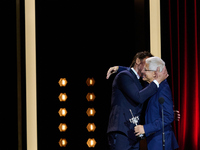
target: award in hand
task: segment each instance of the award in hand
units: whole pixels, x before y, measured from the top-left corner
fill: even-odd
[[[130,123],[133,123],[136,127],[139,120],[139,116],[136,116],[134,117],[131,109],[129,109],[130,112],[132,116],[133,117],[129,119]],[[144,136],[144,134],[141,134],[137,137],[143,138]]]

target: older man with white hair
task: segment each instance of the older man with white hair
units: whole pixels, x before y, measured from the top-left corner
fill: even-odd
[[[165,150],[171,150],[176,149],[179,147],[177,141],[173,132],[171,124],[174,120],[173,104],[171,91],[169,86],[167,80],[164,80],[164,81],[160,83],[159,88],[156,94],[155,94],[149,99],[145,114],[145,123],[146,124],[142,125],[135,126],[135,132],[136,136],[140,135],[141,134],[145,134],[147,138],[147,142],[148,150],[162,149],[163,145],[162,144],[162,120],[161,105],[158,100],[162,97],[165,100],[163,104],[164,119],[165,119],[164,123],[165,133]],[[161,72],[164,67],[165,67],[165,63],[161,58],[157,57],[151,57],[147,59],[143,70],[142,72],[143,74],[143,80],[148,82],[149,83],[150,83],[155,79],[156,75],[156,71],[159,66]]]

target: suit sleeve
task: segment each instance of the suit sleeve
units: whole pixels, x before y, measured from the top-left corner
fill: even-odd
[[[165,100],[163,104],[164,121],[164,126],[170,125],[174,120],[173,103],[172,98],[171,91],[169,87],[167,87],[162,89],[160,95],[159,93],[159,97],[163,97]],[[145,124],[144,127],[145,132],[146,136],[148,136],[152,134],[162,130],[162,121],[161,104],[157,104],[159,105],[159,113],[158,111],[160,117],[158,118],[154,118],[156,119],[152,122],[148,124]]]
[[[117,72],[118,73],[122,71],[126,70],[130,67],[119,66],[119,68]]]
[[[132,78],[129,75],[121,73],[118,77],[119,89],[127,96],[133,101],[139,103],[144,103],[144,101],[145,101],[150,97],[157,92],[157,85],[153,82],[149,84],[146,88],[140,91],[139,90],[137,86],[134,82]]]

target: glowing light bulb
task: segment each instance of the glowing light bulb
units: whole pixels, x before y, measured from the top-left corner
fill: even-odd
[[[88,108],[86,112],[86,114],[89,116],[87,117],[94,116],[96,112],[94,108]]]
[[[58,127],[60,131],[61,132],[65,132],[67,129],[67,125],[64,123],[60,123],[59,127]]]
[[[66,101],[68,97],[67,97],[66,93],[60,93],[60,95],[58,97],[61,102]]]
[[[66,147],[67,143],[67,140],[65,138],[61,138],[58,143],[59,143],[60,147]]]
[[[66,78],[60,78],[60,80],[58,82],[60,86],[61,87],[62,87],[66,86],[68,82],[67,82]]]
[[[86,82],[87,86],[94,86],[95,82],[94,78],[87,78]]]
[[[67,111],[66,108],[60,108],[60,110],[58,112],[60,116],[61,117],[65,117],[67,115]]]
[[[93,100],[97,97],[93,94],[95,93],[89,93],[86,95],[86,99],[89,101],[95,101]]]
[[[91,139],[90,137],[87,142],[88,147],[93,147],[94,148],[97,142],[96,142],[94,138]]]
[[[86,127],[89,133],[90,132],[94,132],[96,128],[95,124],[93,123],[88,123],[87,127]]]

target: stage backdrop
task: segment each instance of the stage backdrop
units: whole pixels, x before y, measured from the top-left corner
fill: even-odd
[[[162,1],[161,4],[162,32],[162,58],[167,61],[167,65],[169,69],[170,75],[171,85],[173,93],[175,106],[176,109],[180,110],[181,118],[179,122],[175,131],[177,136],[178,142],[181,150],[185,149],[189,149],[196,150],[200,149],[200,140],[199,136],[200,134],[199,123],[200,123],[199,119],[200,115],[199,110],[199,102],[200,98],[199,93],[200,92],[199,88],[200,72],[199,68],[200,64],[199,60],[200,52],[199,53],[200,39],[200,25],[199,27],[200,19],[200,2],[196,0],[192,1],[187,0],[181,1],[167,0],[169,1]]]

